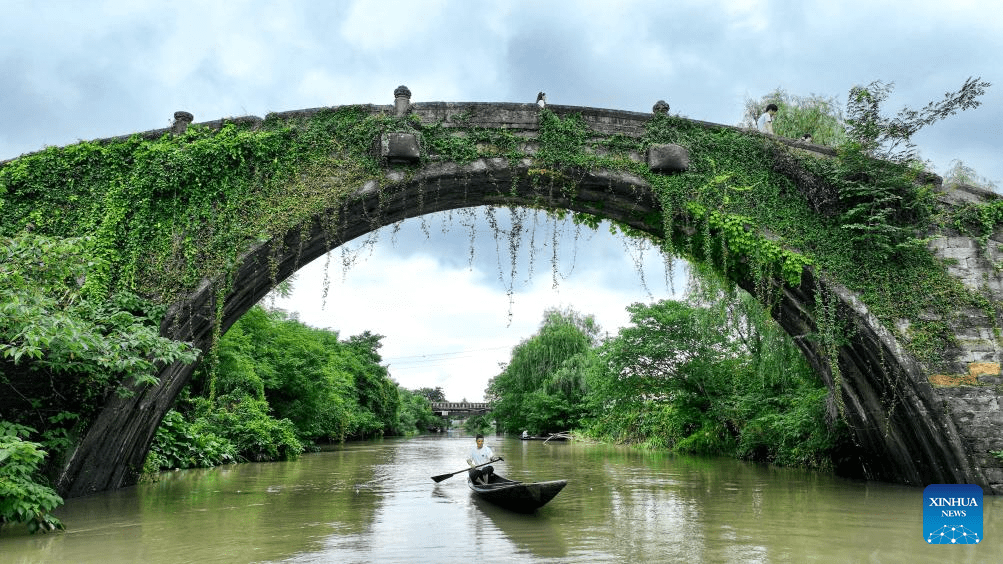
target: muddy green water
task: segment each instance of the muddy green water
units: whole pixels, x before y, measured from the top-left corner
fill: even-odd
[[[16,528],[0,532],[0,563],[203,563],[294,562],[298,563],[649,562],[775,563],[836,562],[892,563],[1003,562],[1003,498],[985,497],[983,542],[975,546],[929,546],[923,541],[922,489],[843,480],[813,473],[746,464],[724,459],[685,458],[608,446],[542,442],[490,437],[487,443],[506,459],[495,468],[506,477],[524,480],[569,479],[569,484],[557,498],[534,515],[513,514],[472,498],[463,473],[437,484],[429,477],[462,469],[472,438],[440,436],[351,444],[335,451],[306,455],[296,462],[241,465],[162,474],[158,482],[69,501],[56,513],[68,527],[66,532],[31,536]]]

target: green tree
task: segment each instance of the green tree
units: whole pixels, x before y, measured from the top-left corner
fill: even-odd
[[[605,369],[596,373],[590,385],[589,403],[593,417],[591,432],[626,442],[639,441],[670,447],[699,432],[709,442],[722,443],[711,450],[719,451],[730,445],[729,422],[723,401],[731,375],[740,364],[732,337],[713,323],[715,319],[712,311],[672,300],[665,300],[649,305],[635,303],[628,307],[631,323],[603,345],[599,353]]]
[[[585,415],[585,400],[589,387],[589,374],[599,369],[599,358],[595,347],[590,347],[564,360],[549,377],[545,378],[541,387],[525,396],[524,405],[526,425],[522,428],[534,434],[544,434],[550,432],[567,431],[579,427]]]
[[[798,140],[805,134],[811,135],[813,143],[832,147],[836,147],[846,140],[845,122],[841,107],[834,97],[825,97],[820,95],[798,96],[790,94],[780,87],[757,100],[745,99],[745,113],[741,126],[754,129],[757,127],[757,120],[766,110],[767,105],[772,104],[778,105],[778,111],[774,119],[774,134]]]
[[[586,378],[583,372],[595,362],[589,357],[595,353],[591,350],[597,342],[600,329],[592,316],[584,316],[572,310],[546,310],[539,333],[515,346],[511,360],[501,373],[492,378],[486,391],[486,397],[492,405],[492,411],[500,429],[509,432],[529,431],[536,434],[552,431],[563,431],[574,425],[580,416],[585,393]]]
[[[18,481],[34,480],[36,493],[44,490],[45,475],[51,475],[57,463],[44,464],[40,455],[46,452],[31,445],[39,444],[51,454],[50,462],[61,460],[110,394],[129,393],[123,384],[154,382],[158,366],[174,362],[193,363],[197,352],[191,345],[160,337],[159,329],[164,310],[129,292],[120,292],[105,296],[86,293],[82,287],[101,262],[88,255],[88,238],[53,238],[25,230],[13,237],[0,238],[0,396],[0,412],[7,421],[18,424],[20,430],[32,429],[32,442],[12,439],[19,444],[6,446],[10,462],[17,461]],[[29,466],[38,470],[32,477],[21,471]]]
[[[269,311],[257,306],[247,312],[220,341],[216,368],[202,367],[193,382],[195,396],[212,399],[214,394],[233,395],[242,393],[257,401],[265,401],[276,419],[287,419],[293,423],[299,440],[306,443],[333,441],[405,432],[400,426],[401,397],[397,385],[390,379],[378,353],[382,337],[368,332],[340,341],[336,332],[310,327],[277,310]]]
[[[397,386],[389,377],[387,368],[381,364],[382,358],[378,352],[383,337],[366,331],[361,334],[350,337],[347,343],[348,348],[354,352],[358,360],[357,369],[352,373],[355,379],[356,395],[362,416],[358,421],[357,433],[361,436],[380,436],[393,433],[400,402]]]
[[[962,161],[957,159],[952,162],[950,167],[945,173],[943,177],[944,185],[949,186],[968,185],[992,191],[996,191],[998,187],[996,183],[981,175],[973,168],[967,165]]]
[[[894,84],[875,80],[866,86],[854,86],[850,91],[847,104],[847,134],[855,149],[876,158],[901,163],[910,163],[919,157],[911,138],[923,128],[961,111],[977,108],[981,103],[980,98],[991,84],[978,78],[969,77],[958,91],[946,93],[940,102],[931,102],[919,110],[904,108],[894,116],[884,116],[882,105],[892,90]]]
[[[240,322],[248,321],[243,330],[252,332],[255,346],[255,362],[264,384],[265,398],[276,417],[289,419],[296,427],[298,436],[305,442],[324,440],[342,441],[351,428],[353,376],[338,368],[338,359],[351,353],[335,332],[313,328],[289,318],[281,312],[269,312],[257,307],[253,317],[243,316]]]
[[[717,319],[713,324],[729,333],[735,342],[736,351],[747,360],[735,365],[726,409],[737,433],[737,449],[735,453],[738,457],[784,465],[826,469],[832,466],[830,455],[840,442],[847,440],[846,428],[839,420],[832,421],[827,414],[829,392],[790,337],[774,320],[757,299],[706,269],[694,268],[687,301],[693,305],[712,304],[709,309]]]
[[[933,211],[934,199],[931,187],[920,179],[921,164],[912,137],[924,127],[961,111],[981,105],[979,98],[990,84],[970,77],[958,92],[945,94],[944,100],[931,103],[921,110],[905,108],[893,117],[883,115],[882,105],[891,91],[893,84],[876,81],[865,87],[857,86],[851,89],[847,106],[847,141],[840,145],[836,168],[837,186],[841,210],[838,220],[859,251],[876,255],[879,260],[898,260],[915,250],[926,248],[922,230]]]
[[[465,432],[471,435],[482,434],[488,435],[494,432],[495,426],[489,413],[485,415],[475,415],[466,419],[463,426]]]
[[[393,434],[408,435],[428,430],[440,426],[440,419],[432,412],[430,402],[421,390],[411,391],[398,387],[400,409],[398,417],[398,421]]]
[[[85,294],[81,289],[94,263],[85,253],[86,238],[62,239],[23,232],[15,237],[2,239],[4,247],[0,251],[0,352],[5,376],[0,381],[10,389],[7,398],[34,398],[36,404],[59,405],[57,395],[92,396],[110,392],[127,393],[121,384],[128,381],[154,382],[157,365],[176,361],[193,362],[197,351],[186,343],[176,342],[159,336],[159,323],[164,311],[133,294],[119,293],[102,300]],[[38,417],[38,423],[45,425],[46,407],[36,406],[24,410]],[[16,381],[27,382],[32,390],[14,389]],[[18,407],[2,404],[5,414]]]
[[[171,409],[165,416],[157,430],[156,435],[144,465],[144,472],[149,473],[166,470],[183,468],[208,467],[237,462],[241,456],[236,447],[227,437],[221,436],[211,430],[199,432],[199,427],[188,422],[180,412]]]
[[[213,404],[206,400],[196,401],[196,419],[193,425],[193,432],[197,438],[210,434],[220,433],[234,445],[241,460],[257,462],[296,459],[305,449],[298,437],[295,425],[289,419],[272,417],[267,401],[258,400],[244,394],[220,395]]]
[[[216,363],[199,367],[185,392],[159,428],[146,466],[147,472],[165,468],[203,466],[239,460],[277,460],[295,457],[309,444],[375,436],[413,434],[437,423],[424,396],[401,389],[389,376],[378,353],[382,337],[366,332],[341,342],[336,332],[308,327],[279,310],[268,311],[256,305],[234,324],[217,346]]]
[[[628,308],[632,323],[600,346],[601,369],[590,372],[586,433],[602,439],[667,448],[680,452],[727,455],[788,465],[822,468],[831,468],[829,455],[846,430],[826,422],[827,391],[796,347],[756,299],[708,270],[694,267],[687,302],[663,301],[652,304],[634,304]]]
[[[440,387],[433,388],[425,387],[414,391],[414,392],[423,396],[430,402],[447,402],[443,389]]]

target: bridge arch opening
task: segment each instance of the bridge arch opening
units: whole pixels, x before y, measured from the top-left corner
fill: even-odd
[[[298,269],[290,298],[268,296],[264,304],[298,314],[299,320],[313,326],[331,328],[346,336],[368,330],[384,336],[381,352],[395,379],[407,389],[442,386],[451,401],[481,401],[488,378],[498,373],[500,363],[508,363],[511,348],[537,331],[545,309],[570,307],[583,314],[594,316],[607,334],[612,335],[629,320],[626,308],[630,303],[681,297],[686,287],[687,263],[677,258],[671,271],[659,250],[648,243],[610,233],[608,221],[595,229],[536,210],[497,208],[486,218],[484,208],[433,213],[379,229],[374,237],[362,236]],[[513,234],[512,213],[522,213],[521,224]]]

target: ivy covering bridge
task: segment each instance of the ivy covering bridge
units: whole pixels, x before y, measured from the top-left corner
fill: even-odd
[[[604,218],[630,237],[651,239],[667,253],[713,269],[757,298],[788,333],[832,392],[832,416],[844,420],[862,453],[865,476],[909,484],[970,482],[1003,492],[998,402],[999,358],[998,325],[1002,289],[990,242],[1002,209],[987,193],[945,193],[938,179],[900,161],[875,159],[881,127],[835,149],[671,115],[659,104],[651,114],[553,105],[490,103],[411,103],[408,89],[400,87],[394,105],[323,108],[191,124],[192,117],[179,111],[173,128],[49,149],[0,164],[0,235],[6,243],[0,266],[4,279],[2,363],[6,391],[0,404],[5,418],[62,405],[76,407],[38,431],[65,439],[54,473],[59,494],[75,496],[133,484],[158,426],[192,375],[197,357],[212,361],[216,342],[237,319],[298,268],[346,242],[397,221],[439,211],[490,206],[542,209],[595,228]],[[966,240],[978,276],[957,271],[950,253]],[[68,267],[53,272],[49,255]]]

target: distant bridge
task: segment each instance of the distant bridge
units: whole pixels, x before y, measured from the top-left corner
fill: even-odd
[[[437,415],[443,416],[450,415],[479,415],[487,413],[490,409],[489,403],[465,402],[431,402],[432,411]]]

